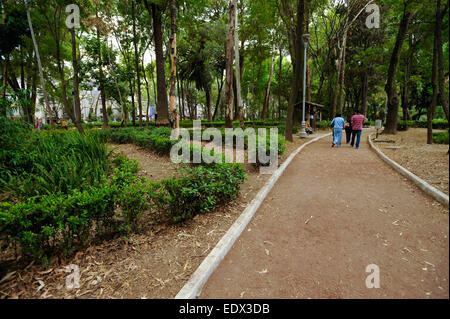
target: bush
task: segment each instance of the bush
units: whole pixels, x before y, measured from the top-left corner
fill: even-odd
[[[241,182],[242,184],[246,177],[243,167],[239,164],[218,164],[211,168],[207,168],[202,166],[197,166],[191,169],[185,169],[183,175],[178,178],[172,178],[151,184],[149,195],[154,205],[161,213],[166,214],[175,222],[179,222],[193,217],[199,213],[205,213],[212,210],[219,205],[223,204],[236,197],[239,191]]]
[[[412,123],[411,122],[413,121],[398,121],[397,128],[398,131],[405,131],[410,128],[412,127]]]
[[[433,135],[433,143],[440,144],[449,144],[449,132],[447,131],[445,132],[434,132]]]
[[[427,128],[427,121],[425,120],[418,120],[414,121],[410,120],[406,121],[400,120],[399,119],[397,129],[401,131],[403,131],[407,129],[408,128]],[[439,119],[436,119],[432,120],[432,128],[435,129],[448,129],[449,127],[448,121]]]
[[[27,148],[29,144],[27,142],[31,135],[31,126],[23,121],[15,121],[3,116],[0,116],[0,179],[8,179],[8,175],[13,173],[15,167],[19,167],[26,166],[28,162],[27,157]],[[5,100],[0,99],[0,102]]]
[[[323,120],[321,121],[317,121],[316,123],[316,127],[319,128],[323,129],[326,128],[330,128],[331,126],[331,121],[327,120]]]
[[[0,186],[20,197],[30,197],[38,195],[61,193],[67,194],[76,189],[82,189],[89,185],[96,186],[103,182],[104,176],[108,175],[110,167],[109,154],[105,144],[97,137],[93,135],[83,136],[75,132],[45,132],[29,135],[27,140],[18,150],[20,161],[10,162],[7,168],[7,177],[0,179]]]
[[[123,144],[130,143],[149,149],[163,155],[169,155],[172,147],[177,141],[171,139],[170,141],[171,129],[166,127],[160,127],[149,129],[125,128],[114,130],[104,130],[93,133],[100,136],[104,140],[109,140],[115,143]]]
[[[135,177],[137,162],[121,159],[112,178],[108,181],[104,178],[102,183],[96,187],[90,186],[83,190],[73,190],[69,194],[57,193],[41,196],[36,196],[15,204],[5,203],[0,204],[0,239],[8,243],[14,243],[19,246],[23,255],[31,256],[44,261],[51,255],[60,254],[69,255],[95,238],[103,238],[112,234],[136,230],[139,219],[139,213],[147,207],[145,196],[146,188],[143,182]]]

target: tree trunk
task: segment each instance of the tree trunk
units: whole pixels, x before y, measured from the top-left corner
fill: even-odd
[[[432,66],[432,77],[431,81],[432,87],[432,99],[431,104],[427,109],[427,144],[433,144],[432,135],[432,122],[434,115],[435,110],[437,103],[438,90],[437,79],[437,52],[438,48],[437,29],[439,26],[438,18],[439,6],[439,0],[438,1],[438,5],[436,11],[436,17],[434,35],[433,59]]]
[[[218,80],[217,82],[218,90],[217,100],[216,98],[216,101],[215,108],[212,118],[213,122],[214,121],[217,115],[217,111],[218,111],[221,98],[222,90],[224,82],[223,79],[223,69],[220,78],[220,85]]]
[[[283,58],[282,51],[282,47],[280,43],[279,50],[279,74],[278,93],[278,120],[281,120],[282,116],[281,99],[281,91],[282,73],[282,62]]]
[[[177,67],[176,65],[177,61],[177,50],[176,33],[177,29],[176,22],[177,13],[176,0],[171,0],[170,3],[171,28],[171,34],[169,40],[171,66],[170,89],[169,88],[170,96],[170,110],[172,115],[172,119],[174,124],[174,128],[179,129],[179,115],[176,109],[175,87],[176,77],[177,71],[176,73]],[[178,129],[176,135],[178,138]]]
[[[42,94],[44,99],[45,104],[49,119],[52,129],[54,129],[55,125],[53,119],[53,113],[50,106],[48,97],[45,86],[45,79],[44,79],[42,66],[40,58],[38,46],[36,41],[31,19],[29,6],[27,4],[27,18],[34,47],[36,58],[38,64],[38,68],[40,77]]]
[[[5,57],[4,64],[3,62],[2,79],[2,97],[5,98],[6,96],[6,92],[7,74],[7,67],[9,58],[9,54],[6,54]],[[7,114],[6,109],[2,111],[4,111],[4,117]]]
[[[438,61],[437,59],[438,67],[437,65],[438,75],[439,95],[441,104],[444,110],[446,116],[448,122],[449,121],[449,117],[448,100],[446,96],[445,85],[444,67],[443,56],[442,29],[442,21],[446,11],[448,8],[448,1],[446,6],[441,13],[440,8],[440,0],[437,1],[438,13],[439,15],[437,16],[439,25],[437,28],[437,53]]]
[[[287,114],[285,134],[285,139],[292,142],[293,140],[292,132],[294,109],[294,105],[298,99],[302,82],[302,60],[303,62],[302,54],[303,42],[300,38],[296,41],[295,50],[295,62],[296,66],[294,69],[294,77],[289,100]],[[304,18],[306,7],[305,0],[297,0],[297,34],[303,34],[304,22]]]
[[[208,85],[206,89],[205,88],[206,101],[207,117],[208,121],[212,121],[211,103],[211,85]]]
[[[126,109],[126,105],[123,102],[122,96],[118,83],[117,77],[114,71],[114,70],[111,59],[110,50],[108,50],[108,62],[111,72],[111,73],[113,76],[116,88],[118,92],[120,104],[122,112],[122,120],[125,125],[128,121],[128,113]],[[96,108],[95,115],[97,111],[97,106]],[[112,41],[111,43],[111,50],[112,48]],[[97,102],[98,104],[98,100],[97,98]]]
[[[407,11],[407,4],[405,2],[403,16],[399,28],[394,48],[391,56],[390,63],[387,76],[387,82],[385,88],[387,96],[387,116],[386,125],[384,131],[385,134],[397,134],[397,124],[399,100],[396,85],[396,80],[397,72],[401,50],[408,28],[412,15],[412,13]]]
[[[272,52],[270,70],[269,77],[266,88],[265,97],[263,105],[262,114],[262,120],[265,120],[267,116],[267,112],[269,103],[269,99],[271,83],[273,75],[274,63],[274,48],[272,48]]]
[[[225,127],[229,128],[233,128],[233,100],[232,96],[233,90],[233,54],[234,38],[235,34],[234,30],[235,26],[235,21],[236,0],[230,0],[229,3],[228,31],[226,46],[226,69],[225,92]]]
[[[403,114],[403,121],[405,121],[409,120],[409,83],[411,71],[413,57],[414,51],[414,45],[412,39],[412,35],[410,35],[409,40],[409,47],[410,47],[409,51],[410,51],[407,58],[406,69],[404,77],[404,80],[401,92],[401,103]]]
[[[75,101],[75,113],[74,115],[75,119],[75,123],[74,123],[80,134],[84,134],[83,128],[81,124],[81,109],[79,92],[78,65],[77,50],[76,45],[75,32],[75,28],[68,29],[71,33],[72,55],[74,73],[74,77],[73,90]]]
[[[133,126],[136,126],[136,110],[135,103],[134,80],[133,82],[130,78],[129,82],[129,86],[131,95],[132,115],[132,122]]]
[[[154,71],[150,72],[150,78],[152,82],[154,92],[155,102],[155,109],[157,112],[158,108],[157,91],[156,85],[154,77],[154,72],[152,72]],[[150,56],[150,64],[152,64],[152,61]]]
[[[35,119],[36,102],[37,98],[37,68],[35,64],[33,71],[31,95],[30,98],[30,112],[31,122],[34,123]]]
[[[236,88],[236,116],[239,121],[242,128],[244,127],[242,112],[242,108],[241,85],[241,69],[242,65],[240,63],[239,47],[238,32],[238,11],[237,4],[236,2],[235,13],[235,18],[234,41],[235,64],[235,70],[236,74],[235,78],[236,82],[235,84]]]
[[[183,81],[179,79],[178,71],[177,73],[178,83],[180,88],[179,93],[180,97],[181,96],[180,108],[181,118],[184,120],[186,118],[185,111],[185,97],[183,85]]]
[[[146,86],[147,99],[146,110],[146,125],[148,128],[149,122],[149,116],[150,98],[150,92],[149,85],[145,71],[143,60],[143,57],[141,60],[141,68],[143,71],[143,75]]]
[[[106,107],[106,96],[104,86],[104,76],[102,66],[102,61],[101,46],[100,33],[98,27],[97,28],[96,32],[97,38],[97,40],[99,48],[99,60],[98,64],[99,70],[99,77],[100,95],[102,103],[102,107],[103,127],[104,129],[108,127],[108,121]],[[98,18],[98,12],[96,12],[97,20]]]
[[[166,87],[165,68],[165,59],[163,49],[162,17],[161,8],[157,5],[153,3],[150,4],[145,0],[145,3],[148,11],[151,12],[153,23],[153,34],[155,46],[156,65],[157,81],[157,116],[156,125],[162,125],[167,126],[169,125],[168,108],[168,100]]]
[[[137,97],[138,101],[139,119],[139,126],[142,127],[142,110],[141,91],[141,87],[140,76],[138,52],[137,43],[136,29],[135,12],[135,2],[136,1],[132,0],[132,20],[133,34],[134,54],[134,58],[136,74],[137,82]]]
[[[184,118],[184,114],[182,111],[182,98],[180,86],[180,83],[178,71],[177,69],[176,76],[177,91],[178,97],[178,111],[180,120],[183,120]]]

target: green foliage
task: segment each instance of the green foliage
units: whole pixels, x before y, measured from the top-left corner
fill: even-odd
[[[66,194],[76,189],[83,189],[90,185],[95,186],[102,183],[110,168],[109,158],[109,152],[104,144],[94,135],[83,136],[75,132],[42,132],[38,134],[29,135],[27,141],[22,144],[18,153],[21,160],[15,162],[10,160],[6,170],[7,177],[0,180],[2,186],[19,197],[29,197],[39,195],[58,193]]]
[[[26,146],[31,134],[31,126],[22,121],[14,121],[6,117],[0,116],[0,179],[7,179],[8,174],[12,173],[15,167],[20,167],[28,163],[26,150]]]
[[[316,127],[322,129],[326,128],[330,128],[331,126],[331,121],[329,120],[323,120],[321,121],[317,121],[316,123]]]
[[[212,168],[208,168],[201,166],[197,166],[192,169],[186,169],[183,176],[177,178],[173,178],[151,184],[149,194],[152,201],[155,206],[161,213],[166,214],[175,222],[179,222],[193,217],[199,213],[205,213],[212,210],[219,205],[223,204],[233,199],[238,195],[240,184],[244,182],[246,175],[243,168],[240,164],[218,164]]]
[[[159,128],[148,129],[128,128],[124,128],[116,130],[102,130],[96,134],[100,135],[103,139],[107,139],[115,143],[123,144],[126,143],[132,143],[141,147],[149,149],[163,155],[169,155],[172,147],[177,141],[173,140],[170,140],[171,129],[166,127],[157,127]]]
[[[434,132],[432,137],[433,139],[433,143],[440,144],[449,144],[449,131],[445,131],[447,132]]]
[[[39,260],[55,254],[69,255],[95,238],[103,238],[112,234],[138,230],[139,213],[146,209],[147,205],[145,197],[146,187],[143,182],[135,177],[137,163],[132,161],[122,158],[117,161],[118,165],[109,181],[105,179],[97,186],[89,186],[82,190],[73,190],[67,194],[60,193],[31,197],[24,201],[16,204],[6,203],[0,203],[0,239],[8,243],[15,242],[20,248],[22,253],[27,256],[33,256]]]
[[[0,38],[0,55],[4,56],[11,53],[14,48],[23,43],[22,36],[29,36],[29,29],[27,20],[26,11],[22,3],[14,3],[6,2],[2,4],[2,12],[5,16],[1,19],[0,26],[0,34],[2,35]]]

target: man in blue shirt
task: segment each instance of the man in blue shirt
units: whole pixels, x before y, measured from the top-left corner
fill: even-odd
[[[333,134],[334,138],[333,141],[332,146],[333,148],[336,144],[338,148],[339,146],[340,148],[341,144],[342,132],[345,124],[345,120],[342,118],[341,113],[337,113],[335,118],[332,120],[331,124],[333,127]]]

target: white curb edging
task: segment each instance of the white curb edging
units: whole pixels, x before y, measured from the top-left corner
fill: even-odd
[[[373,133],[368,136],[369,143],[371,147],[378,155],[382,159],[391,166],[398,172],[410,180],[426,193],[448,208],[449,206],[449,196],[437,189],[420,178],[388,157],[380,150],[373,144],[371,137]]]
[[[178,293],[175,297],[175,299],[195,299],[200,293],[204,285],[212,273],[217,267],[228,252],[236,240],[241,234],[263,201],[285,169],[293,159],[303,148],[312,143],[331,134],[331,132],[322,136],[317,137],[302,145],[290,155],[282,165],[274,172],[270,178],[243,212],[233,224],[226,233],[199,266],[189,280]]]

